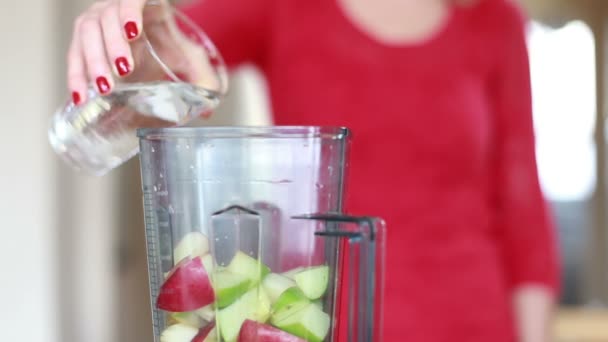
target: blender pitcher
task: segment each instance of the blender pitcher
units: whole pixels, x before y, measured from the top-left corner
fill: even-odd
[[[360,342],[381,341],[384,237],[384,221],[371,217],[352,217],[343,214],[344,183],[350,134],[346,128],[314,127],[279,127],[156,128],[139,130],[150,287],[155,342],[172,342],[234,341],[243,342],[304,342],[339,341]]]

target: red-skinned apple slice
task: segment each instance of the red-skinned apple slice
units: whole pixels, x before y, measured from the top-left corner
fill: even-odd
[[[206,342],[207,338],[212,331],[214,330],[215,326],[215,322],[213,321],[203,328],[199,330],[198,334],[190,341],[193,342]]]
[[[278,329],[269,325],[250,320],[246,320],[242,326],[239,335],[238,342],[254,342],[252,341],[261,342],[306,342],[306,340],[300,338]]]
[[[168,276],[161,288],[158,296],[156,305],[160,309],[172,312],[183,312],[192,311],[198,309],[214,302],[215,297],[209,276],[202,263],[201,257],[186,258],[181,261]]]

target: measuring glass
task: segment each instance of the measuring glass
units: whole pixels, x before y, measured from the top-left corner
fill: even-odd
[[[64,107],[59,108],[52,119],[48,134],[51,145],[64,161],[74,168],[95,175],[102,175],[126,161],[138,152],[137,127],[168,127],[182,125],[197,117],[208,115],[216,107],[227,90],[227,73],[222,57],[205,33],[181,12],[163,1],[150,1],[143,9],[144,26],[141,37],[130,43],[134,59],[134,71],[125,78],[115,78],[115,86],[110,94],[102,96],[90,85],[85,103],[75,105],[70,99]]]

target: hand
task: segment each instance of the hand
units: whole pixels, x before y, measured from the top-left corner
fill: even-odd
[[[541,285],[533,284],[523,284],[515,289],[513,295],[513,301],[515,313],[516,324],[520,342],[547,342],[551,341],[551,325],[555,300],[555,294],[549,289]]]
[[[145,0],[107,0],[96,2],[75,20],[73,35],[67,58],[68,68],[67,81],[75,104],[85,101],[89,82],[94,83],[98,92],[103,95],[110,93],[115,84],[113,74],[117,77],[126,77],[132,73],[135,65],[132,42],[137,41],[143,30],[144,22],[156,22],[166,14],[167,0],[160,0],[160,5],[153,10],[144,12]]]

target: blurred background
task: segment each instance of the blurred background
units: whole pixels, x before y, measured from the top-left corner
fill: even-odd
[[[102,342],[113,341],[150,342],[151,338],[143,221],[138,160],[134,160],[105,178],[93,178],[77,174],[66,168],[51,151],[46,138],[47,123],[55,108],[65,100],[65,55],[74,17],[90,4],[91,0],[0,0],[1,83],[0,166],[0,265],[0,328],[2,341],[51,342]],[[557,218],[564,271],[562,280],[563,294],[553,329],[553,341],[608,341],[608,165],[606,120],[606,66],[608,62],[608,3],[603,0],[520,0],[533,19],[529,27],[529,42],[539,169],[542,185]],[[233,74],[231,93],[218,112],[203,124],[218,125],[235,123],[257,125],[270,124],[263,80],[254,68],[244,67]]]

